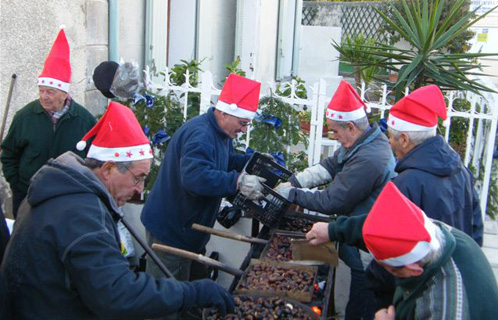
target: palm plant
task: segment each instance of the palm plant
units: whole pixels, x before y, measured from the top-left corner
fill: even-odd
[[[481,57],[497,55],[493,53],[451,53],[445,49],[452,40],[467,30],[471,26],[495,9],[496,7],[475,19],[471,19],[475,14],[476,10],[468,12],[462,16],[459,12],[466,3],[466,0],[457,0],[444,20],[440,22],[445,0],[421,1],[410,0],[412,1],[401,0],[404,16],[391,2],[392,19],[386,13],[374,8],[388,25],[398,32],[401,38],[409,43],[412,48],[404,49],[396,46],[379,43],[374,46],[362,46],[358,49],[373,56],[360,65],[364,67],[371,65],[398,72],[398,79],[394,87],[396,94],[396,100],[402,97],[406,87],[413,89],[436,82],[444,90],[468,90],[474,92],[493,90],[470,78],[471,75],[484,75],[477,70],[481,66],[477,59]]]

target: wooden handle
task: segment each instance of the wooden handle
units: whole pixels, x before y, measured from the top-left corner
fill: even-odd
[[[203,232],[223,237],[227,238],[244,242],[262,244],[267,244],[269,240],[260,239],[246,236],[229,232],[222,230],[211,228],[201,225],[195,223],[192,225],[192,229]]]
[[[152,246],[152,250],[160,251],[197,261],[206,265],[211,266],[226,272],[235,276],[240,276],[244,272],[239,269],[229,266],[218,261],[205,256],[201,254],[197,254],[192,252],[164,245],[154,243]]]

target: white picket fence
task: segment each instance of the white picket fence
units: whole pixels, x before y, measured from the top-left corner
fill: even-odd
[[[448,96],[448,122],[445,138],[448,142],[451,124],[453,119],[458,118],[470,119],[467,134],[466,151],[463,161],[466,166],[472,165],[479,174],[481,169],[480,163],[482,158],[483,165],[482,180],[479,184],[481,206],[484,213],[487,204],[488,192],[491,176],[494,143],[497,129],[498,111],[498,94],[485,93],[481,96],[468,92],[451,92]],[[293,106],[298,112],[305,108],[311,110],[312,114],[308,152],[309,166],[318,163],[325,148],[328,154],[338,148],[338,143],[322,137],[323,122],[325,109],[332,96],[326,96],[327,84],[323,79],[308,88],[308,99],[302,99],[296,96],[297,87],[294,81],[286,84],[292,89],[289,97],[279,97],[275,92],[275,84],[267,84],[274,95]],[[210,108],[212,100],[216,101],[222,90],[214,85],[211,72],[207,71],[202,73],[198,87],[193,87],[189,80],[180,86],[171,84],[169,70],[165,70],[164,76],[152,77],[148,69],[145,69],[145,85],[148,90],[165,95],[173,91],[181,98],[183,105],[187,106],[188,96],[193,93],[200,93],[200,112],[204,113]],[[369,108],[368,112],[375,109],[379,110],[381,118],[385,117],[385,112],[392,106],[387,103],[390,92],[385,84],[376,88],[366,88],[362,83],[361,90],[361,97],[366,101]],[[472,104],[469,111],[458,111],[453,108],[453,103],[456,98],[465,98]],[[368,97],[374,93],[378,97],[378,101],[368,101]],[[250,143],[250,130],[247,135],[246,146]],[[188,70],[184,78],[191,79]],[[184,108],[184,118],[187,118],[187,108]],[[265,96],[270,92],[261,92],[261,97]]]

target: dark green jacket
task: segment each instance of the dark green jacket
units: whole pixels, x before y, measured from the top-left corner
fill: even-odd
[[[395,296],[396,319],[442,319],[437,315],[441,308],[429,308],[429,302],[436,304],[442,300],[434,297],[438,294],[433,286],[437,281],[437,276],[441,276],[443,265],[449,264],[449,257],[458,270],[462,282],[458,284],[464,288],[466,299],[462,302],[468,305],[468,311],[472,320],[489,319],[494,319],[498,313],[498,287],[490,265],[481,249],[469,236],[457,229],[437,221],[433,221],[443,230],[446,240],[446,246],[453,246],[446,259],[444,253],[440,262],[434,264],[439,267],[431,271],[430,266],[424,267],[424,272],[421,276],[405,279],[397,279],[397,290]],[[367,215],[350,217],[339,217],[336,222],[329,223],[329,237],[331,241],[340,241],[366,250],[362,235],[362,228]],[[468,314],[464,312],[460,318],[465,319]]]
[[[76,151],[76,144],[96,123],[94,116],[83,107],[72,100],[68,112],[61,117],[54,128],[51,120],[42,107],[39,100],[35,100],[24,107],[16,113],[13,120],[8,133],[2,143],[2,152],[1,159],[4,176],[12,188],[24,193],[28,191],[29,182],[34,173],[44,165],[48,159],[57,157],[67,151],[72,151],[84,158],[86,151]]]

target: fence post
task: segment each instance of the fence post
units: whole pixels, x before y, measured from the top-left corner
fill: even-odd
[[[200,114],[206,113],[211,104],[211,90],[213,78],[211,71],[207,71],[202,74],[201,78],[202,80],[201,84],[200,105]]]
[[[326,102],[326,83],[324,79],[320,79],[319,83],[318,92],[318,98],[315,103],[312,107],[312,116],[310,130],[310,139],[313,139],[315,141],[314,145],[312,161],[311,165],[314,165],[320,162],[322,139],[321,130],[318,130],[317,126],[321,123],[323,129],[323,107]]]
[[[489,102],[489,106],[492,110],[491,114],[492,114],[489,136],[486,143],[486,148],[485,155],[486,159],[484,172],[483,183],[480,202],[481,202],[481,207],[483,214],[483,220],[486,213],[487,201],[491,176],[492,167],[493,159],[493,151],[495,143],[497,129],[498,115],[498,94],[489,94],[487,101]]]

